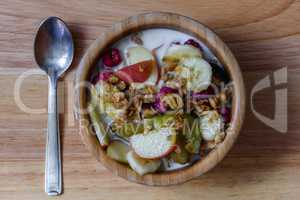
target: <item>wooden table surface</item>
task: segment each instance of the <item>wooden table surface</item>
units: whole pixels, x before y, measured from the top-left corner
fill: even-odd
[[[300,95],[296,94],[300,83],[300,0],[213,0],[209,1],[199,0],[167,0],[153,1],[145,0],[77,1],[1,0],[0,5],[0,200],[14,199],[31,200],[48,198],[44,192],[44,158],[47,115],[45,112],[38,114],[23,112],[24,107],[17,106],[18,95],[15,95],[15,86],[20,80],[20,75],[29,70],[36,73],[21,82],[20,97],[25,106],[33,109],[47,109],[47,77],[38,70],[33,58],[32,45],[35,31],[40,21],[47,16],[53,15],[61,17],[69,24],[75,40],[76,50],[75,59],[71,68],[60,82],[60,96],[62,108],[61,119],[61,126],[63,157],[64,195],[51,199],[138,199],[244,199],[265,199],[284,200],[299,199],[300,193],[300,121]],[[81,141],[72,112],[72,81],[79,61],[87,47],[109,26],[129,16],[148,11],[167,11],[186,15],[201,21],[215,30],[231,48],[240,63],[246,83],[248,97],[247,114],[243,130],[237,142],[226,158],[213,170],[201,177],[181,185],[166,187],[150,187],[128,182],[114,175],[93,159]],[[288,67],[288,84],[279,87],[288,87],[288,133],[282,134],[265,125],[256,118],[250,108],[249,99],[250,91],[258,81],[282,67]],[[269,117],[273,117],[274,95],[274,87],[263,90],[255,95],[254,102],[256,110]]]

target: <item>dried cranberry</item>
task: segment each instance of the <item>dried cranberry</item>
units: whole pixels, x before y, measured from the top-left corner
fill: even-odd
[[[220,110],[218,110],[221,115],[222,116],[225,123],[231,122],[230,121],[231,116],[231,112],[230,108],[224,106],[220,108],[218,109]]]
[[[158,94],[160,96],[162,96],[166,94],[173,93],[178,93],[178,90],[170,87],[164,86],[160,89],[160,90]]]
[[[189,39],[183,44],[188,45],[190,45],[195,47],[201,50],[201,48],[200,44],[193,39]]]
[[[106,52],[103,56],[103,64],[107,67],[112,67],[116,66],[122,62],[122,58],[119,50],[115,48],[112,48],[112,49]]]

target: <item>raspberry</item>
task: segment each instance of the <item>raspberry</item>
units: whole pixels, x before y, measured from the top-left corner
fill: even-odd
[[[119,50],[115,48],[112,49],[106,52],[103,56],[103,64],[107,67],[112,67],[116,66],[122,62],[122,58]]]

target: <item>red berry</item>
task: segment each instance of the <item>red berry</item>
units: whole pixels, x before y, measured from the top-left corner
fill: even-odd
[[[188,45],[190,45],[195,47],[201,50],[201,48],[200,44],[193,39],[189,39],[183,44]]]
[[[122,62],[122,58],[119,50],[115,48],[112,49],[106,52],[103,56],[103,64],[107,67],[112,67],[116,66]]]

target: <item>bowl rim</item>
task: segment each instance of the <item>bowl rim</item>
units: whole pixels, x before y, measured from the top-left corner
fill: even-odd
[[[242,126],[244,120],[246,100],[245,95],[245,90],[243,78],[237,61],[227,45],[209,28],[196,20],[179,14],[164,12],[152,12],[148,13],[144,13],[132,16],[116,24],[109,28],[94,41],[87,50],[81,60],[76,74],[75,85],[75,102],[77,109],[82,110],[86,109],[86,93],[85,89],[81,87],[77,87],[81,83],[89,80],[89,76],[96,60],[105,49],[115,42],[133,32],[151,28],[168,28],[178,30],[197,38],[205,44],[216,56],[224,66],[230,75],[233,82],[233,96],[232,109],[231,126],[227,133],[225,140],[214,149],[205,157],[189,167],[169,172],[150,174],[142,176],[137,175],[132,169],[107,157],[105,151],[101,148],[95,135],[89,131],[88,127],[89,123],[89,116],[85,113],[76,113],[79,120],[79,130],[82,140],[94,157],[104,165],[108,169],[115,174],[128,180],[147,185],[169,185],[181,183],[202,175],[217,165],[226,155],[236,140]]]

